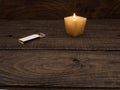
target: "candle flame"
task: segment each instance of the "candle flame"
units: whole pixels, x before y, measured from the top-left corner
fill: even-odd
[[[73,16],[74,20],[76,18],[76,14],[74,12]]]
[[[74,12],[73,17],[73,21],[76,21],[76,14]]]

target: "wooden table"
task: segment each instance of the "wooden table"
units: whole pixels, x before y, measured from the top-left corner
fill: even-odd
[[[23,89],[32,90],[37,90],[41,88],[44,90],[49,90],[47,89],[56,90],[72,90],[72,89],[97,90],[105,89],[107,90],[112,89],[110,90],[120,89],[120,20],[88,20],[88,21],[84,35],[76,38],[71,37],[66,34],[64,26],[64,22],[61,20],[50,21],[44,20],[16,20],[12,21],[8,20],[0,20],[0,88],[5,88],[19,90],[25,90]],[[34,40],[23,45],[18,42],[18,38],[26,36],[37,32],[42,32],[46,34],[46,38]]]

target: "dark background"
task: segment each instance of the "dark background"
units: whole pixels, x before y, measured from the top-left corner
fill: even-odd
[[[120,18],[120,0],[0,0],[0,19],[62,19],[66,16],[72,15],[75,11],[77,14],[78,15],[84,16],[91,19],[103,19],[105,18],[116,19]]]

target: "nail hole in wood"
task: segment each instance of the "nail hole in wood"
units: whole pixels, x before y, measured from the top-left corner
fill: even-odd
[[[13,35],[7,35],[7,37],[13,37]]]

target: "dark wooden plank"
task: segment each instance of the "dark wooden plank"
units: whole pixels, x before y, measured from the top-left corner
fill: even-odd
[[[101,89],[95,88],[97,89],[93,89],[87,88],[89,89],[85,88],[86,89],[82,88],[30,88],[32,87],[27,88],[23,88],[19,87],[20,88],[13,87],[15,88],[5,88],[2,90],[6,89],[4,90],[120,90],[115,88],[115,89],[108,88],[110,89]]]
[[[0,18],[5,19],[61,19],[66,16],[73,14],[73,12],[75,12],[79,15],[85,16],[89,18],[120,18],[120,1],[118,0],[95,0],[91,2],[92,1],[86,0],[72,0],[74,1],[68,0],[28,0],[0,0]],[[62,13],[63,12],[65,13]]]
[[[95,0],[91,2],[92,1],[86,0],[77,0],[76,5],[77,3],[76,8],[77,11],[80,15],[92,18],[119,18],[120,16],[120,1],[118,0]]]
[[[43,50],[45,51],[39,50],[1,50],[0,53],[0,86],[31,86],[50,87],[109,87],[113,88],[118,87],[120,88],[120,69],[119,71],[120,65],[120,52],[118,51],[69,51],[53,51]]]
[[[86,50],[120,50],[120,20],[88,20],[88,21],[84,35],[77,38],[73,38],[67,35],[65,31],[64,22],[59,20],[52,21],[44,20],[40,21],[38,20],[34,20],[30,21],[30,20],[17,21],[1,20],[0,23],[0,49],[67,49]],[[18,41],[19,38],[22,37],[35,33],[39,33],[37,32],[42,32],[46,34],[46,37],[47,38],[34,40],[25,44],[26,45],[21,45]]]
[[[5,90],[3,89],[8,90],[119,90],[119,88],[47,88],[33,87],[5,87],[1,89]]]

